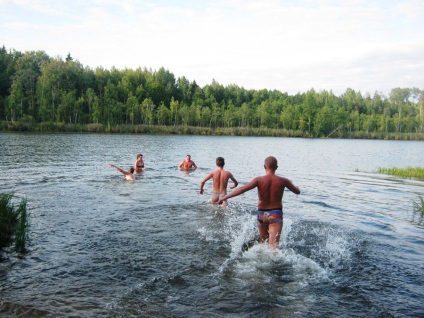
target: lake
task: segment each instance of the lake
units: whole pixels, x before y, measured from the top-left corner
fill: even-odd
[[[91,134],[30,134],[0,133],[0,192],[14,192],[17,199],[26,198],[31,215],[28,252],[22,256],[7,253],[7,259],[0,263],[0,315],[26,317],[424,317],[424,222],[422,214],[414,211],[414,205],[424,193],[424,182],[378,174],[378,167],[423,167],[424,142],[408,141],[309,139],[284,138]],[[213,187],[210,180],[205,186],[205,195],[199,195],[199,183],[215,166],[215,158],[220,155],[226,159],[226,167],[242,185],[264,172],[263,163],[268,155],[274,155],[280,164],[277,173],[292,180],[303,191],[298,196],[287,190],[284,196],[284,228],[278,252],[272,253],[266,244],[257,244],[243,252],[242,245],[257,237],[256,218],[257,192],[252,191],[231,199],[226,209],[207,204]],[[112,163],[126,170],[133,165],[138,153],[143,153],[146,171],[136,175],[136,181],[124,181],[123,175],[106,164]],[[189,173],[177,170],[177,166],[189,153],[200,169]]]

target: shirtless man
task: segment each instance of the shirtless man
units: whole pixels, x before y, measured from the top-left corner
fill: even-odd
[[[187,155],[185,160],[184,160],[179,164],[178,168],[182,170],[186,170],[197,169],[197,167],[195,163],[191,160],[191,156],[189,155]]]
[[[143,156],[142,154],[138,154],[134,166],[134,170],[138,173],[139,173],[145,170],[143,158]]]
[[[227,190],[228,180],[231,179],[234,183],[234,185],[230,186],[230,189],[237,187],[238,183],[237,181],[230,172],[223,169],[225,164],[224,158],[218,157],[216,160],[216,164],[218,168],[214,171],[210,172],[203,180],[200,185],[200,194],[203,194],[204,192],[203,188],[206,181],[213,178],[213,192],[210,203],[217,204],[221,197],[225,196],[227,194]],[[222,206],[226,206],[226,201],[223,201]]]
[[[257,221],[260,237],[262,243],[268,240],[272,249],[277,249],[283,226],[283,213],[282,198],[284,193],[284,189],[287,188],[295,194],[300,194],[299,188],[292,183],[289,179],[277,176],[275,172],[278,167],[277,164],[277,159],[271,156],[265,159],[264,167],[266,171],[266,175],[255,178],[247,184],[220,198],[219,203],[220,203],[227,199],[241,194],[254,188],[258,188],[258,214]]]
[[[124,170],[112,164],[107,164],[112,167],[113,167],[123,174],[125,175],[125,180],[132,181],[136,180],[135,179],[135,176],[133,175],[134,171],[134,168],[132,167],[130,167],[128,171],[124,171]]]

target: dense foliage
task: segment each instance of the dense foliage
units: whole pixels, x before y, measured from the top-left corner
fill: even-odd
[[[15,207],[12,203],[13,195],[11,194],[0,193],[0,251],[4,248],[12,244],[13,240],[15,243],[15,250],[19,252],[24,252],[27,239],[29,222],[28,221],[27,204],[26,199],[22,199],[18,207]]]
[[[197,127],[216,129],[234,128],[283,130],[299,136],[333,137],[368,136],[374,134],[381,136],[396,133],[422,134],[424,130],[424,91],[417,88],[393,88],[388,98],[376,92],[373,96],[349,89],[338,97],[330,91],[317,92],[313,89],[293,96],[276,90],[247,90],[236,85],[223,86],[215,81],[202,87],[184,77],[175,78],[174,74],[163,68],[156,71],[140,68],[119,70],[115,68],[109,70],[99,67],[94,70],[84,66],[69,55],[64,60],[58,57],[50,57],[43,51],[20,52],[13,50],[7,51],[4,45],[0,50],[0,120],[10,122],[39,123],[61,123],[77,125],[95,124],[110,128],[119,125],[141,125]]]

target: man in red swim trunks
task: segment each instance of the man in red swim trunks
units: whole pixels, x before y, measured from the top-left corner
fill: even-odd
[[[282,200],[285,188],[287,188],[295,194],[300,194],[299,188],[292,183],[289,179],[275,175],[275,172],[278,167],[276,158],[271,156],[265,159],[264,167],[266,171],[266,175],[254,178],[252,181],[247,184],[220,198],[219,203],[221,203],[229,198],[239,195],[254,188],[258,188],[258,216],[257,221],[260,237],[262,243],[268,240],[270,245],[273,249],[277,248],[280,238],[283,225],[283,219]]]

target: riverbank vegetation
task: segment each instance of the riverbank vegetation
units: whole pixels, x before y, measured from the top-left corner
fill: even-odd
[[[419,196],[419,201],[417,202],[414,201],[414,208],[416,212],[420,212],[422,216],[423,215],[424,217],[424,198],[421,196]]]
[[[21,200],[18,206],[16,206],[12,203],[13,195],[9,194],[0,193],[0,251],[5,248],[13,244],[14,241],[15,250],[20,253],[25,252],[25,247],[28,236],[28,229],[29,225],[26,199]]]
[[[144,68],[118,70],[114,68],[108,70],[100,67],[90,69],[68,55],[65,59],[49,56],[43,51],[23,52],[8,50],[3,46],[0,50],[0,129],[4,131],[97,132],[161,133],[184,134],[277,136],[424,140],[424,90],[417,88],[393,88],[388,97],[380,93],[366,94],[350,89],[338,97],[331,91],[309,91],[293,95],[275,90],[250,90],[234,85],[223,86],[216,81],[202,87],[184,77],[176,78],[174,74],[163,68],[154,71]]]
[[[390,175],[392,175],[405,178],[413,178],[417,179],[424,180],[424,168],[417,167],[397,168],[398,167],[391,168],[387,168],[379,167],[378,172]]]

